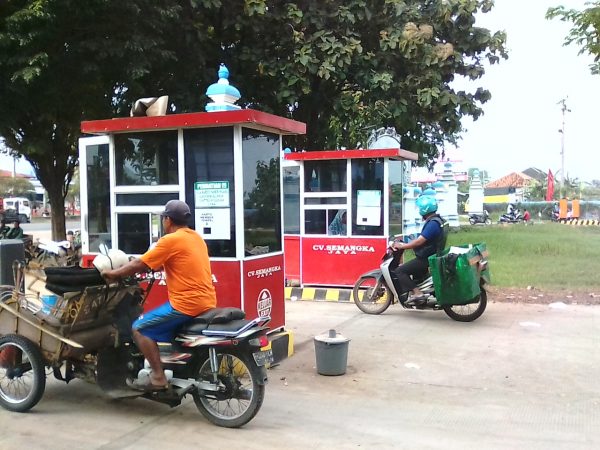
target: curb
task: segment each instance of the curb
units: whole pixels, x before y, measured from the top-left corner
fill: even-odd
[[[330,289],[326,288],[309,288],[285,287],[285,299],[292,301],[315,301],[338,302],[352,302],[352,289],[348,288],[345,289],[335,288]]]

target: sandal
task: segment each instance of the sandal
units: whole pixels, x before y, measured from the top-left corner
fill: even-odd
[[[140,383],[138,379],[127,378],[126,382],[127,386],[133,389],[145,392],[153,392],[167,390],[169,386],[168,384],[160,385],[155,385],[150,382],[146,383]]]

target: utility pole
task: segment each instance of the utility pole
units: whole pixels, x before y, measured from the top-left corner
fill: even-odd
[[[561,135],[561,180],[560,184],[564,194],[565,186],[565,117],[567,112],[572,112],[568,108],[566,104],[566,98],[562,98],[557,104],[561,105],[562,119],[562,126],[559,132]]]

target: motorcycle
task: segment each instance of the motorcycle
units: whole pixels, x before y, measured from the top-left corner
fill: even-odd
[[[399,303],[404,309],[433,310],[442,310],[452,319],[461,322],[472,322],[481,316],[487,307],[487,294],[485,288],[486,276],[480,275],[480,290],[479,295],[466,304],[440,304],[436,298],[436,294],[432,276],[428,273],[420,279],[416,280],[418,288],[429,298],[421,304],[408,304],[408,292],[398,292],[396,280],[395,269],[399,266],[403,252],[403,250],[392,249],[390,244],[383,257],[379,268],[362,274],[356,282],[353,289],[353,300],[359,309],[368,314],[380,314],[387,310],[392,304]],[[482,274],[487,268],[488,262],[483,256],[478,262],[478,273]]]
[[[486,225],[490,225],[492,223],[487,210],[484,210],[482,214],[469,214],[469,221],[471,225],[473,225],[481,223]]]
[[[499,219],[498,223],[522,223],[524,220],[522,213],[517,209],[512,214],[506,213],[501,215]]]
[[[43,296],[41,304],[20,290],[23,266],[19,263],[15,279],[17,287],[0,295],[0,405],[9,411],[22,412],[31,409],[40,401],[46,386],[46,367],[51,369],[55,378],[67,383],[76,378],[95,383],[112,398],[140,397],[176,407],[187,395],[191,395],[199,412],[215,425],[232,428],[245,425],[258,413],[264,398],[267,379],[266,365],[273,361],[272,350],[262,350],[268,345],[267,326],[270,316],[247,320],[243,311],[236,308],[214,308],[179,327],[172,342],[159,344],[161,359],[169,384],[167,389],[156,391],[139,391],[128,386],[127,380],[136,379],[142,384],[148,381],[150,371],[148,363],[131,338],[131,324],[142,312],[144,302],[152,286],[154,277],[130,279],[108,286],[97,270],[77,267],[46,267],[46,288],[55,294]]]

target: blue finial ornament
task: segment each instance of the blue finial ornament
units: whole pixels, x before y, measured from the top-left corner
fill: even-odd
[[[206,91],[206,95],[211,98],[212,102],[207,104],[205,108],[207,112],[234,110],[240,109],[240,106],[234,104],[241,96],[239,90],[230,84],[228,80],[230,72],[224,64],[221,64],[217,73],[219,78],[217,82],[210,85]]]

